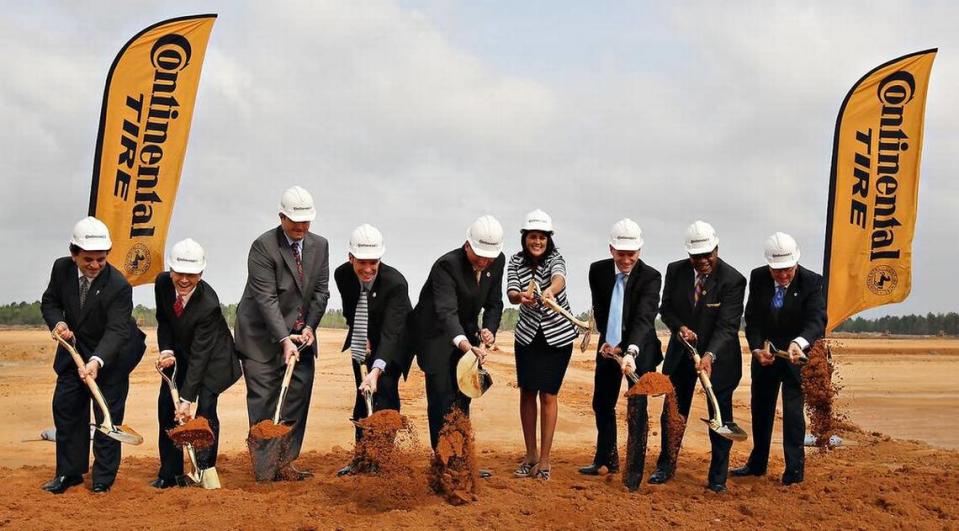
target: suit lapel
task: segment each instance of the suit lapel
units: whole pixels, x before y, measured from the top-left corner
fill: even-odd
[[[295,260],[293,256],[291,247],[284,232],[283,233],[282,227],[278,227],[277,232],[277,240],[280,253],[297,286],[301,293],[304,291],[303,284],[300,280],[297,271]],[[304,249],[301,244],[301,259],[303,258],[302,253]],[[304,277],[305,275],[305,268],[304,270]]]
[[[304,270],[304,279],[302,285],[300,285],[301,292],[305,295],[307,290],[307,286],[311,286],[311,275],[313,271],[312,267],[315,263],[315,256],[319,250],[316,242],[311,240],[309,245],[305,247],[301,241],[302,262]],[[303,243],[309,238],[309,232],[304,238]]]

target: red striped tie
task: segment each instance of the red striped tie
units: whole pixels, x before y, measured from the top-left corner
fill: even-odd
[[[177,318],[181,317],[184,311],[184,302],[182,297],[178,294],[175,301],[173,308],[174,313]]]

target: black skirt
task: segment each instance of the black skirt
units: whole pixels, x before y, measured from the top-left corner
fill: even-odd
[[[543,392],[551,394],[558,394],[570,361],[573,348],[572,343],[565,346],[557,347],[549,346],[540,328],[530,345],[523,345],[516,341],[514,346],[518,385],[522,390]]]

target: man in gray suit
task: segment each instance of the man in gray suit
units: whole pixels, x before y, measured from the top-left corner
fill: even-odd
[[[316,352],[314,331],[325,312],[329,296],[328,240],[308,231],[316,215],[313,199],[305,189],[295,186],[283,192],[279,210],[280,226],[265,232],[253,242],[248,259],[248,279],[237,312],[235,331],[236,348],[242,362],[247,391],[248,417],[251,426],[274,415],[286,363],[293,357],[298,360],[281,414],[283,420],[293,422],[291,454],[295,460],[302,446],[313,384]],[[279,474],[277,479],[301,480],[312,474],[290,467]],[[301,357],[295,341],[306,345]]]

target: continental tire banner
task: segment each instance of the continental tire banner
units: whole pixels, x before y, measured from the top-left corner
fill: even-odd
[[[89,214],[100,219],[109,227],[113,243],[109,262],[122,271],[132,285],[149,284],[164,267],[164,246],[177,191],[189,135],[197,89],[208,40],[216,17],[215,13],[170,19],[148,27],[135,36],[120,50],[107,76],[95,154]]]
[[[904,56],[875,68],[858,81],[847,95],[840,110],[835,129],[824,252],[824,277],[827,302],[827,331],[831,331],[849,317],[865,309],[904,300],[911,291],[911,248],[916,220],[924,116],[928,83],[936,48]]]

